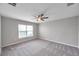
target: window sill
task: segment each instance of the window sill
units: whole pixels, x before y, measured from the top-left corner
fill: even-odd
[[[29,38],[34,36],[26,36],[28,37],[18,38],[20,39],[24,39]]]

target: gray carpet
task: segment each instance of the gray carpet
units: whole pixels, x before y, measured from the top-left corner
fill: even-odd
[[[19,44],[10,46],[3,48],[2,49],[2,56],[79,56],[79,49],[77,48],[76,48],[69,46],[57,43],[51,42],[45,40],[41,40],[37,39],[38,40],[34,40],[27,42],[26,42]]]

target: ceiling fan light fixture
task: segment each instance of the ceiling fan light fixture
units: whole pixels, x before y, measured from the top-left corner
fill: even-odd
[[[39,17],[38,16],[37,21],[40,21],[42,19]]]
[[[43,22],[40,18],[38,19],[37,20],[38,23],[42,23]]]

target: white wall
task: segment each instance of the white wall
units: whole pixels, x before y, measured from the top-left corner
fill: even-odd
[[[2,19],[2,45],[3,47],[14,44],[21,42],[27,41],[33,39],[37,38],[37,29],[38,25],[34,23],[28,22],[24,21],[26,22],[18,20],[17,20],[10,18],[5,17],[1,17]],[[22,24],[33,25],[34,27],[34,36],[33,37],[29,37],[22,39],[18,39],[18,24]]]
[[[66,44],[71,46],[78,47],[78,40],[77,27],[77,17],[71,17],[69,18],[68,18],[60,20],[52,21],[45,23],[40,24],[39,27],[39,34],[41,39],[47,40],[59,43]]]
[[[1,54],[1,15],[0,17],[0,56]]]
[[[79,47],[79,15],[78,17],[78,49]]]

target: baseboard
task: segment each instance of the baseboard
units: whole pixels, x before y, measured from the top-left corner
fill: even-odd
[[[44,39],[40,39],[43,40],[45,40],[51,42],[55,42],[56,43],[65,45],[77,48],[79,48],[78,46],[76,46],[64,43],[60,42],[53,41]],[[39,39],[41,38],[37,38],[33,39],[26,41],[13,43],[7,44],[6,46],[2,46],[2,48],[5,47],[13,45],[18,44],[25,42],[31,41],[32,40]]]
[[[2,46],[2,48],[13,45],[20,44],[20,43],[28,42],[28,41],[34,40],[34,39],[30,39],[30,40],[24,40],[19,42],[12,42],[12,43],[8,43],[8,44],[6,44],[6,45]],[[36,39],[36,38],[35,38]]]
[[[79,48],[78,46],[76,46],[64,43],[60,42],[59,42],[48,40],[45,41],[54,42],[60,44],[66,45],[72,47]],[[42,39],[40,40],[44,40],[46,39]],[[39,39],[40,39],[40,38],[39,37]]]

